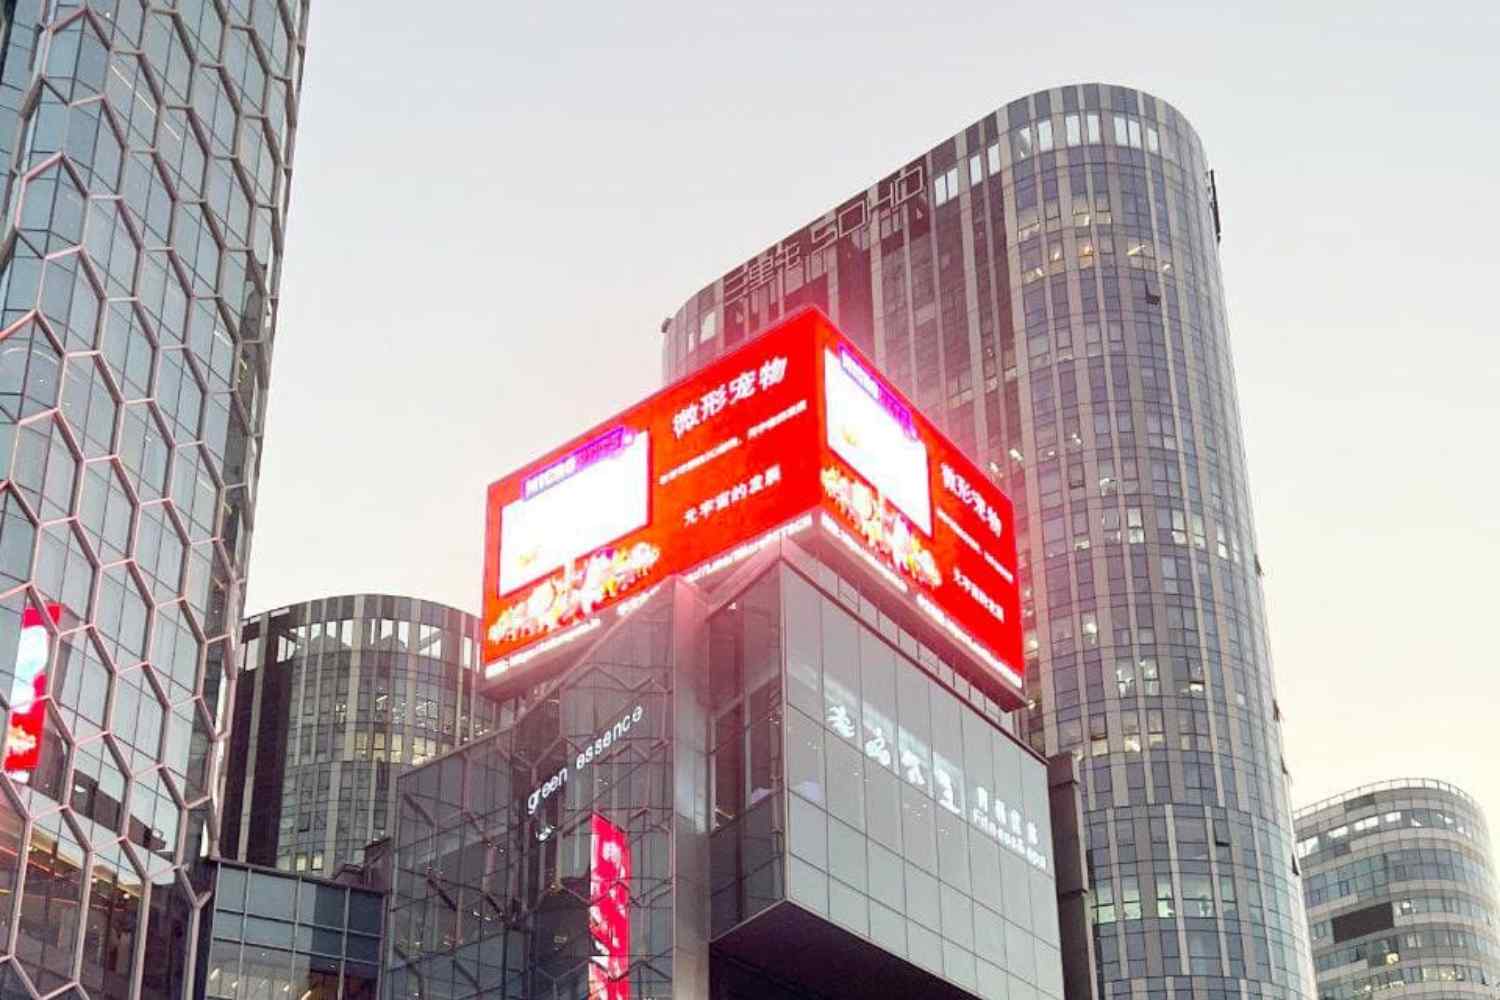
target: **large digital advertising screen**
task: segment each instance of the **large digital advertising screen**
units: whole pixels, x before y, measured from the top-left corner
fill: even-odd
[[[484,673],[492,682],[524,675],[523,666],[636,608],[659,582],[678,572],[698,580],[787,535],[835,549],[898,593],[981,668],[983,686],[1019,698],[1022,665],[1012,506],[1004,494],[946,439],[817,311],[810,308],[488,488],[484,600]]]
[[[506,505],[501,513],[500,585],[503,590],[513,590],[561,568],[580,553],[593,550],[649,523],[649,432],[629,432],[623,427],[618,427],[528,480],[523,496]],[[599,503],[601,497],[611,498],[611,503]]]

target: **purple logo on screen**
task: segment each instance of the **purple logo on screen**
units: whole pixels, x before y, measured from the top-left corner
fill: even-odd
[[[596,462],[617,454],[634,440],[634,435],[623,426],[619,426],[580,446],[572,452],[526,479],[523,484],[523,498],[528,499],[566,480]]]
[[[839,353],[840,365],[863,390],[879,403],[902,427],[907,437],[914,440],[918,436],[910,410],[899,400],[851,354],[841,347]]]

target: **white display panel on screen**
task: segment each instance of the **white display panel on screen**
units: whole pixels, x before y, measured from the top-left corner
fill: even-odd
[[[920,441],[907,433],[907,428],[844,367],[839,356],[825,350],[824,368],[828,442],[831,450],[880,491],[922,531],[930,536],[932,532],[927,448]]]
[[[589,463],[530,497],[506,504],[501,510],[499,593],[509,593],[630,532],[646,525],[649,515],[649,434],[640,432],[614,453]]]

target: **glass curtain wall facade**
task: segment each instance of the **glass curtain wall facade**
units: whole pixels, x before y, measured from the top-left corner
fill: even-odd
[[[397,775],[494,728],[502,717],[502,705],[477,692],[477,618],[457,609],[415,598],[368,594],[324,598],[270,611],[243,623],[241,669],[230,736],[221,848],[225,856],[284,870],[333,873],[343,864],[361,864],[365,845],[388,834],[394,813]]]
[[[77,997],[181,996],[200,941],[200,898],[212,881],[193,861],[216,839],[215,768],[227,718],[255,493],[304,47],[307,0],[182,0],[169,6],[133,0],[10,0],[0,16],[0,143],[6,188],[0,239],[0,684],[8,734],[0,803],[0,993],[16,999],[69,987]]]
[[[1423,997],[1500,997],[1500,914],[1489,830],[1478,804],[1458,787],[1429,779],[1402,779],[1362,786],[1296,812],[1297,851],[1304,867],[1304,887],[1320,1000],[1350,1000],[1393,989]]]
[[[951,666],[879,610],[870,592],[791,542],[747,565],[713,590],[672,582],[586,651],[507,728],[401,777],[386,983],[392,1000],[480,995],[537,998],[583,997],[593,946],[588,919],[592,822],[596,816],[626,829],[631,860],[628,980],[632,997],[807,998],[844,994],[857,983],[875,984],[873,995],[1061,1000],[1062,986],[1046,765],[1003,729],[992,702],[958,691]]]
[[[212,922],[212,940],[194,996],[227,1000],[377,1000],[384,897],[381,892],[220,861],[216,866]]]
[[[592,814],[598,812],[628,832],[632,865],[631,996],[673,997],[672,878],[673,746],[669,733],[673,654],[671,592],[650,601],[592,651],[564,683],[537,699],[515,724],[400,776],[392,887],[388,903],[390,937],[385,981],[387,998],[457,999],[482,996],[510,1000],[571,1000],[588,995],[588,972],[594,946],[588,930]],[[606,732],[612,733],[609,753],[574,775],[577,754]],[[613,728],[622,718],[633,721],[616,739]],[[552,781],[560,772],[571,776],[561,785]]]
[[[1093,880],[1101,996],[1298,998],[1313,990],[1267,634],[1219,262],[1217,198],[1198,135],[1175,108],[1145,92],[1091,83],[1050,89],[1016,100],[908,163],[698,292],[666,323],[662,365],[669,379],[688,373],[799,305],[819,305],[949,436],[992,473],[1016,503],[1029,686],[1023,729],[1038,752],[1078,754],[1085,782],[1086,842]]]
[[[765,574],[710,619],[712,830],[711,838],[712,934],[743,964],[786,976],[761,950],[765,936],[744,923],[785,898],[877,947],[879,952],[822,943],[814,929],[787,930],[780,962],[820,966],[831,972],[808,984],[822,995],[839,995],[897,956],[970,994],[998,1000],[1060,1000],[1063,993],[1046,769],[1017,740],[946,688],[900,646],[900,632],[866,603],[839,601],[788,567]],[[864,972],[839,961],[842,954],[858,957]]]

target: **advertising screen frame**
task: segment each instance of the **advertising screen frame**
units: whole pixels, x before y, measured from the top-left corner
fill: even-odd
[[[696,581],[786,536],[836,551],[895,591],[978,669],[962,671],[1013,708],[1020,701],[1023,673],[1014,512],[1008,497],[815,308],[795,312],[765,332],[488,487],[481,658],[487,682],[504,687],[541,678],[541,664],[642,604],[663,580],[679,572]],[[565,565],[502,591],[500,577],[503,512],[521,499],[543,498],[591,465],[591,450],[615,436],[638,440],[649,441],[647,523],[603,543],[581,530],[592,544],[575,551],[549,538],[534,546]],[[830,425],[829,381],[857,419],[839,420],[838,397]],[[912,479],[925,462],[925,482]]]

